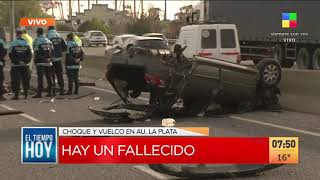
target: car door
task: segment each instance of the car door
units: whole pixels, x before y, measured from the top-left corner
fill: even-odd
[[[238,38],[236,29],[234,25],[221,25],[219,26],[218,35],[218,42],[219,40],[218,46],[219,52],[217,58],[225,61],[235,63],[239,63],[240,57],[240,51]]]

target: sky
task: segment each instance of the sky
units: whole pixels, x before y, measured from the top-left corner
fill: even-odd
[[[180,7],[182,7],[188,5],[194,5],[200,2],[200,0],[167,0],[167,19],[173,20],[174,18],[174,14],[178,12],[179,12]],[[164,0],[144,0],[144,11],[146,12],[149,7],[157,7],[161,9],[162,14],[161,18],[163,18],[164,10],[165,5]],[[99,5],[100,4],[108,4],[108,7],[114,9],[115,5],[114,4],[114,0],[98,0]],[[61,0],[63,4],[63,6],[65,17],[67,17],[69,9],[69,1],[67,0]],[[85,8],[86,10],[88,7],[88,0],[80,0],[80,11],[83,12]],[[72,0],[72,2],[73,16],[78,10],[78,0]],[[54,12],[56,17],[60,19],[60,14],[58,8],[56,8]],[[127,0],[125,1],[126,5],[131,5],[133,10],[133,0]],[[136,5],[137,11],[141,9],[140,4],[140,0],[136,0]],[[118,8],[122,9],[122,1],[118,0]],[[90,0],[91,7],[93,6],[91,5],[96,3],[96,0]],[[47,12],[50,14],[53,12],[49,11]],[[59,3],[60,0],[55,0]]]

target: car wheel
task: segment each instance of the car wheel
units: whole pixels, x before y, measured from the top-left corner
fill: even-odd
[[[106,44],[103,44],[104,47],[106,47]]]
[[[259,71],[259,78],[260,84],[265,86],[266,87],[273,87],[278,85],[281,79],[281,67],[278,61],[273,59],[264,59],[257,64],[257,67]]]

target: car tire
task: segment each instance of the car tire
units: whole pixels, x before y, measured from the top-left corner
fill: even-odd
[[[106,44],[103,44],[103,47],[106,47]]]
[[[297,65],[299,69],[308,69],[310,60],[310,57],[308,49],[304,48],[300,48],[302,49],[299,49],[297,56]]]
[[[256,67],[258,68],[259,72],[259,83],[265,87],[274,87],[278,85],[281,79],[281,66],[279,62],[277,60],[273,59],[264,59],[258,63]]]
[[[320,48],[319,48],[315,49],[315,50],[312,57],[312,65],[313,69],[319,70],[320,68]]]

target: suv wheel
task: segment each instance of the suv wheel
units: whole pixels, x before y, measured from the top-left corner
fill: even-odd
[[[281,79],[281,67],[278,61],[273,59],[265,59],[261,61],[257,64],[258,71],[259,69],[260,80],[259,80],[261,85],[263,85],[267,87],[274,87],[278,85]]]

